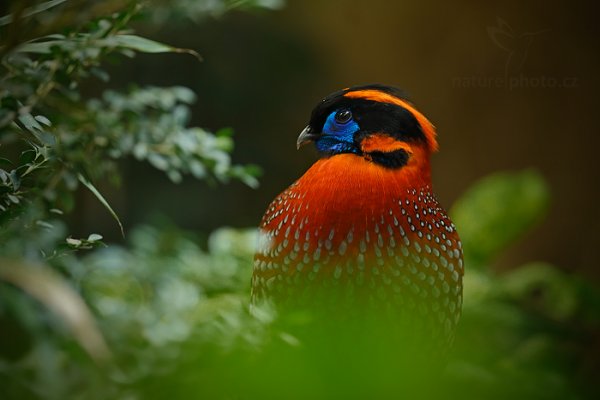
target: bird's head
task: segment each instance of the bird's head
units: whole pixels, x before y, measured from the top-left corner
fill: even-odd
[[[299,136],[297,142],[298,148],[309,142],[314,142],[319,152],[324,156],[330,156],[347,153],[356,155],[388,169],[397,169],[411,164],[428,166],[430,154],[437,150],[436,132],[433,126],[404,96],[399,89],[382,85],[375,84],[348,88],[331,94],[322,100],[313,111],[308,125]]]

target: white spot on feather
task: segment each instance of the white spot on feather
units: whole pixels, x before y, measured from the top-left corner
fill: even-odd
[[[261,254],[266,255],[270,253],[273,248],[274,242],[273,238],[270,233],[271,232],[261,229],[259,231],[257,242],[257,252]]]

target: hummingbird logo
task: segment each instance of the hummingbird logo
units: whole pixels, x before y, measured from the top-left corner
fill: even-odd
[[[507,53],[507,58],[505,64],[505,76],[513,75],[520,72],[527,58],[530,47],[538,35],[548,31],[548,29],[532,32],[527,32],[519,33],[515,30],[504,20],[498,17],[497,20],[497,26],[488,26],[487,31],[494,44]]]

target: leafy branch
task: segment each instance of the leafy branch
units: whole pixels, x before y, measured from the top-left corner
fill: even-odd
[[[0,81],[0,148],[20,153],[18,159],[0,158],[0,223],[17,217],[24,207],[37,198],[42,198],[53,208],[70,209],[72,194],[81,183],[93,193],[122,227],[118,216],[93,183],[108,176],[117,176],[116,160],[130,156],[150,164],[166,173],[173,182],[180,182],[185,173],[200,179],[216,179],[223,182],[231,178],[239,179],[254,188],[257,184],[256,176],[259,172],[256,167],[232,165],[229,154],[233,146],[229,130],[223,130],[214,134],[200,128],[188,128],[189,106],[196,98],[188,88],[148,88],[136,89],[124,94],[108,90],[101,98],[82,102],[79,87],[79,82],[92,76],[107,81],[109,75],[101,68],[101,61],[113,53],[131,57],[137,52],[154,53],[186,53],[201,58],[194,50],[177,48],[132,34],[127,28],[130,21],[142,9],[138,3],[126,2],[122,10],[107,17],[93,19],[80,27],[75,27],[10,46],[1,46],[4,53],[1,66],[3,76]],[[4,17],[0,22],[4,24],[24,23],[26,19],[63,3],[54,1],[23,9],[19,16]]]

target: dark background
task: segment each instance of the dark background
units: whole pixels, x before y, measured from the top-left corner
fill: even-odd
[[[432,158],[435,193],[447,208],[476,180],[494,171],[536,168],[548,179],[553,201],[546,220],[497,262],[500,269],[531,260],[549,261],[600,282],[596,251],[600,244],[598,141],[599,26],[593,5],[570,3],[504,1],[499,5],[469,1],[446,3],[437,2],[345,1],[289,1],[282,10],[232,14],[199,22],[180,21],[156,30],[140,22],[137,33],[180,47],[196,49],[205,59],[201,64],[188,55],[142,55],[110,67],[113,88],[134,84],[185,85],[199,94],[191,123],[213,130],[227,126],[235,129],[235,163],[257,163],[265,169],[258,191],[237,183],[218,188],[189,178],[179,185],[172,184],[163,173],[133,161],[125,165],[125,183],[119,188],[102,188],[128,228],[161,215],[185,228],[204,233],[223,225],[239,227],[256,226],[269,202],[317,159],[314,150],[295,151],[295,141],[315,104],[328,93],[351,85],[379,82],[401,87],[438,128],[441,151]],[[95,230],[111,240],[120,240],[117,226],[94,198],[82,192],[82,204],[73,216],[74,227],[84,235]],[[99,89],[90,83],[90,94]]]

